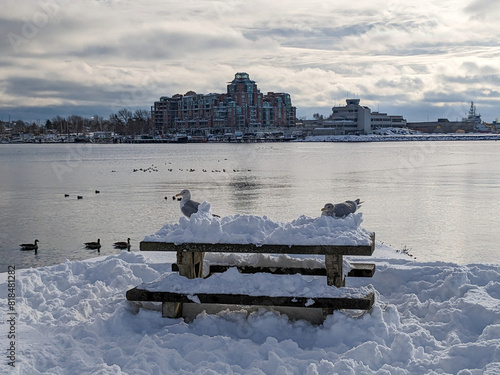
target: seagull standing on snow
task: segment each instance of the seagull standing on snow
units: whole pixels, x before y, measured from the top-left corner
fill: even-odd
[[[193,214],[198,212],[198,207],[200,203],[195,201],[191,200],[191,194],[189,190],[185,189],[180,192],[180,193],[176,194],[176,197],[182,197],[182,198],[180,202],[180,207],[181,211],[185,216],[189,217]]]
[[[340,218],[342,218],[350,214],[355,212],[361,205],[360,199],[356,199],[354,202],[349,200],[342,203],[335,204],[329,203],[325,204],[325,206],[321,209],[322,213],[322,216],[330,216]]]

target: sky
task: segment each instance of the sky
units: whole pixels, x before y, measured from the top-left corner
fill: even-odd
[[[18,120],[43,122],[58,115],[107,116],[123,108],[148,110],[156,99],[192,90],[202,94],[226,92],[226,86],[237,72],[247,72],[264,94],[269,91],[290,93],[299,118],[312,118],[314,113],[330,116],[332,106],[346,103],[345,98],[360,98],[362,104],[376,111],[403,116],[409,121],[434,121],[438,118],[459,119],[466,115],[473,100],[484,121],[491,122],[500,116],[500,0],[430,1],[360,0],[356,1],[236,0],[213,1],[207,0],[164,1],[155,0],[3,0],[0,21],[0,120]]]

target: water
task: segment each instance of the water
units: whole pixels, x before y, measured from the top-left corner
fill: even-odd
[[[132,251],[138,251],[139,243],[146,235],[154,233],[166,223],[177,222],[180,216],[179,204],[171,196],[189,187],[195,200],[211,202],[213,212],[221,216],[239,213],[267,216],[274,220],[290,221],[301,215],[318,216],[325,203],[360,198],[365,202],[362,208],[365,228],[376,232],[377,239],[396,248],[405,248],[420,261],[451,261],[459,263],[498,263],[500,236],[499,194],[500,190],[500,143],[492,141],[462,142],[315,143],[213,144],[86,145],[82,144],[0,145],[0,231],[1,273],[13,264],[18,268],[35,267],[117,253],[111,243],[132,238]],[[18,244],[40,240],[38,253],[21,251]],[[98,240],[103,244],[100,253],[85,249],[83,243]]]

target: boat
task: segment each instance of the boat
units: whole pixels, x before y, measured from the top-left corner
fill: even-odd
[[[188,134],[181,133],[179,133],[175,135],[174,142],[179,143],[187,143],[189,139],[190,138],[186,135]]]

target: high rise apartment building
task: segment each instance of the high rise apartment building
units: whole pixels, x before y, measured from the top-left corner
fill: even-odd
[[[206,94],[200,94],[190,91],[183,95],[177,94],[171,97],[161,97],[151,108],[151,113],[157,133],[161,133],[180,130],[206,129],[214,132],[218,131],[222,132],[249,129],[290,127],[295,125],[296,109],[292,104],[290,95],[286,93],[278,93],[270,92],[262,94],[254,81],[250,79],[248,73],[235,73],[235,78],[227,86],[227,93],[221,94],[214,93]]]

